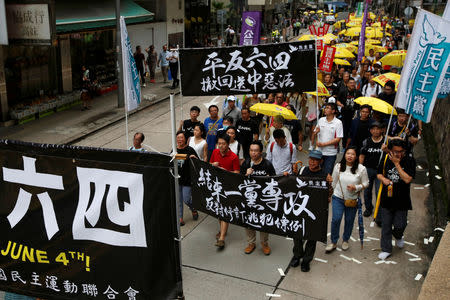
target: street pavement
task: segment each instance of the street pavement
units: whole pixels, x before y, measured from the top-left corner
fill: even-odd
[[[299,268],[289,268],[292,250],[292,241],[284,237],[270,235],[271,256],[266,256],[261,252],[260,244],[252,254],[246,255],[243,251],[246,245],[245,230],[231,224],[226,241],[226,248],[222,251],[217,251],[214,244],[218,226],[217,220],[200,212],[199,221],[194,220],[185,206],[185,226],[181,227],[182,243],[183,286],[186,299],[269,299],[271,294],[287,299],[417,299],[423,280],[418,281],[414,279],[419,272],[425,276],[430,263],[429,250],[422,240],[432,235],[431,220],[427,209],[428,189],[425,173],[427,169],[422,141],[416,148],[416,157],[421,168],[418,173],[411,190],[414,210],[408,216],[409,223],[405,233],[405,239],[408,243],[403,250],[395,248],[389,263],[374,264],[378,261],[380,230],[377,226],[371,227],[369,218],[364,218],[365,237],[364,247],[361,251],[356,221],[348,251],[336,251],[331,254],[324,254],[325,244],[318,243],[315,257],[323,261],[313,260],[310,273],[302,273]],[[0,137],[44,143],[56,143],[76,141],[74,145],[125,149],[127,145],[123,115],[123,109],[117,109],[114,94],[95,99],[94,107],[91,111],[83,112],[78,108],[58,113],[41,120],[3,130]],[[144,143],[161,152],[168,152],[171,148],[171,130],[169,100],[164,100],[129,116],[128,123],[130,138],[135,131],[142,131],[146,137]],[[222,106],[223,97],[183,97],[175,95],[177,121],[188,118],[189,108],[193,105],[198,105],[202,110],[200,116],[201,121],[207,117],[207,106],[214,103]],[[156,94],[155,99],[165,99],[172,90],[158,83],[157,86],[144,89],[144,94]],[[404,251],[417,255],[422,260],[410,261],[414,257]],[[306,163],[307,159],[304,152],[297,157]],[[93,132],[84,137],[79,132]],[[280,276],[279,267],[286,275]],[[303,147],[308,148],[308,140]]]

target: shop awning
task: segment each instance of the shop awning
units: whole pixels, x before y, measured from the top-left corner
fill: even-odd
[[[70,2],[62,1],[55,1],[56,27],[57,33],[80,31],[106,27],[114,27],[116,23],[115,8],[115,2],[110,0],[79,0]],[[127,24],[131,24],[152,21],[154,18],[154,13],[152,13],[130,0],[121,0],[121,14],[125,19]]]

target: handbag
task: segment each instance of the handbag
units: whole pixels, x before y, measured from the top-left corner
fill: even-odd
[[[357,207],[357,199],[344,199],[344,206],[346,207],[350,207],[354,208]],[[344,197],[344,189],[342,187],[340,180],[340,175],[339,173],[338,181],[341,188],[342,194]]]

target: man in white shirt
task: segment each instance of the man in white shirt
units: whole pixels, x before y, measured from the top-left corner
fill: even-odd
[[[145,138],[144,134],[141,132],[136,132],[133,139],[133,146],[129,148],[129,150],[134,151],[139,151],[146,152],[146,151],[142,146],[142,144]]]
[[[322,169],[328,174],[332,174],[333,168],[335,163],[338,150],[338,145],[343,137],[343,126],[341,121],[335,117],[336,110],[336,104],[332,103],[326,103],[324,111],[325,117],[320,118],[316,127],[314,131],[312,140],[314,141],[317,135],[317,141],[316,145],[323,155],[322,158],[323,162],[322,165]]]
[[[376,97],[382,92],[381,87],[372,79],[376,76],[372,75],[370,77],[369,83],[365,84],[362,89],[362,93],[364,97]]]
[[[178,53],[176,48],[172,45],[169,52],[168,53],[166,59],[169,63],[169,66],[171,74],[173,81],[171,89],[175,89],[179,84],[178,73]]]
[[[280,129],[284,132],[287,143],[291,143],[292,142],[292,138],[289,129],[285,126],[284,125],[284,120],[283,116],[279,115],[278,115],[273,118],[273,126],[270,126],[272,127],[266,129],[265,140],[270,144],[274,142],[275,142],[275,140],[273,134],[275,130]]]
[[[273,136],[276,141],[268,145],[266,159],[271,162],[274,168],[277,175],[282,175],[286,176],[290,174],[297,173],[296,156],[296,148],[291,142],[287,142],[285,134],[282,129],[277,129],[273,132]]]

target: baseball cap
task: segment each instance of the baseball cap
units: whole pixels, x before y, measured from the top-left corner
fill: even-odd
[[[318,150],[310,150],[309,153],[309,157],[312,158],[318,159],[322,159],[322,152]]]
[[[227,97],[227,101],[236,101],[236,97],[232,95],[231,95]]]
[[[327,102],[330,103],[336,103],[336,98],[332,96],[328,98]]]

